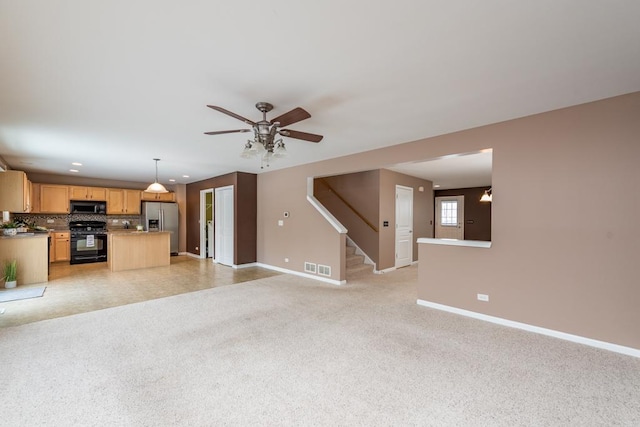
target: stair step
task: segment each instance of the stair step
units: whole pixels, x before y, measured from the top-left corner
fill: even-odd
[[[360,255],[351,255],[346,257],[346,266],[349,267],[364,263],[364,256]]]

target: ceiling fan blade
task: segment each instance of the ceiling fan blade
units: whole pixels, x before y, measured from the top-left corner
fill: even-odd
[[[210,105],[206,106],[222,113],[230,116],[246,123],[254,127],[256,123],[246,118],[227,110],[221,107]]]
[[[280,127],[285,127],[297,122],[310,118],[311,116],[308,112],[300,107],[294,109],[275,118],[270,121],[271,124],[278,122]]]
[[[298,139],[304,140],[317,143],[323,139],[323,136],[321,135],[314,134],[303,132],[293,130],[281,129],[278,133],[283,136]]]
[[[249,132],[252,130],[248,129],[239,129],[237,130],[233,130],[219,131],[205,132],[205,134],[210,135],[226,134],[231,133],[236,133]]]

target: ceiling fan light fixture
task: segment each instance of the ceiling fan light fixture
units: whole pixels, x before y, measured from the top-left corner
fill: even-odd
[[[287,157],[288,153],[285,146],[284,142],[281,140],[279,140],[276,145],[276,147],[274,151],[274,157],[278,158],[282,158]]]
[[[254,145],[256,145],[251,143],[251,141],[247,141],[243,150],[240,156],[240,157],[248,159],[251,158],[256,157],[257,153],[257,151]]]
[[[146,192],[159,193],[167,193],[168,191],[163,185],[158,182],[158,168],[157,163],[160,159],[155,158],[157,159],[153,159],[155,162],[156,173],[155,176],[155,181],[147,187]]]

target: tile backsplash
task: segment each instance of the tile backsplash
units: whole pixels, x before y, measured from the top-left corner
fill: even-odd
[[[141,223],[141,217],[128,215],[108,215],[86,214],[16,214],[12,217],[14,221],[21,220],[33,225],[40,226],[51,229],[64,230],[69,228],[69,222],[80,221],[106,221],[108,229],[113,229],[126,228],[124,224],[128,223],[130,228],[134,228]]]

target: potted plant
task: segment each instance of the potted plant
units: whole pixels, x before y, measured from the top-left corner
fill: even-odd
[[[3,234],[9,236],[13,236],[17,234],[17,229],[18,227],[16,223],[12,222],[8,222],[3,224],[2,223],[3,233]]]
[[[15,288],[17,284],[17,260],[12,261],[5,262],[4,269],[5,288]]]

